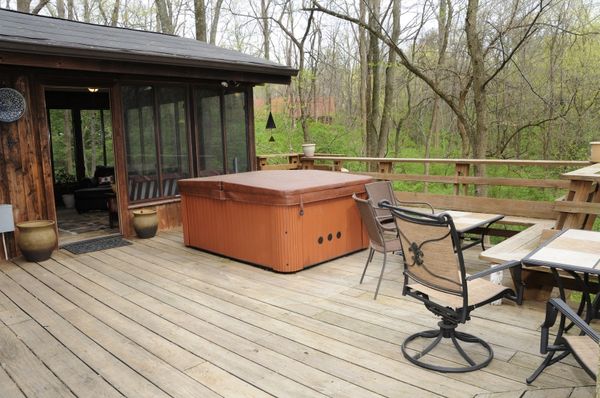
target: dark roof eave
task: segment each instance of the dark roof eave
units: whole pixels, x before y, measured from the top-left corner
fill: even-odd
[[[222,70],[288,77],[297,76],[298,70],[293,68],[281,66],[271,66],[262,64],[258,65],[253,65],[249,63],[242,63],[225,60],[221,61],[207,60],[188,58],[170,56],[150,55],[119,51],[110,51],[94,49],[86,49],[58,46],[47,46],[23,42],[2,40],[0,43],[0,51],[17,51],[21,53],[28,53],[38,55],[46,55],[72,57],[76,57],[97,60],[136,62],[145,64],[166,65]],[[269,82],[268,78],[265,82]]]

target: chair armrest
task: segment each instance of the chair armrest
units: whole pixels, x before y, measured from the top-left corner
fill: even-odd
[[[395,200],[395,205],[400,205],[400,206],[404,205],[404,206],[408,205],[409,207],[412,206],[417,205],[427,207],[431,212],[431,214],[435,214],[435,211],[432,205],[426,202],[408,201],[403,201]]]
[[[586,335],[592,339],[596,343],[600,343],[600,334],[593,329],[570,307],[561,299],[557,298],[551,298],[547,304],[546,318],[542,326],[542,335],[544,335],[544,331],[548,333],[549,328],[553,326],[556,320],[557,311],[562,314]]]
[[[497,266],[491,267],[487,269],[474,274],[467,277],[466,280],[469,281],[476,279],[507,269],[518,266],[520,267],[521,263],[520,260],[512,260],[501,264]]]

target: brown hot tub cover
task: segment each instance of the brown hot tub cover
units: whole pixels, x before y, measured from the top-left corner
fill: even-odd
[[[179,185],[181,193],[185,244],[248,262],[268,267],[281,272],[291,272],[367,247],[368,241],[364,233],[358,212],[351,197],[353,193],[365,194],[364,184],[371,181],[370,177],[334,172],[311,170],[288,170],[284,171],[262,171],[180,180]]]

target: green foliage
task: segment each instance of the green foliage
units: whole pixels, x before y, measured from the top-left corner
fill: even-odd
[[[256,109],[255,118],[256,154],[273,154],[296,153],[302,152],[303,136],[299,121],[294,127],[288,115],[282,114],[273,114],[277,128],[272,130],[265,129],[268,113],[266,109]],[[349,156],[360,156],[362,144],[362,138],[358,129],[350,129],[338,122],[327,124],[317,121],[311,120],[308,125],[316,145],[316,151],[320,153],[337,154],[343,154]],[[271,135],[276,141],[269,142]]]

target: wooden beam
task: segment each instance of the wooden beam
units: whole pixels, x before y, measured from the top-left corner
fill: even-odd
[[[235,71],[218,68],[179,66],[172,64],[148,64],[136,62],[131,62],[67,57],[59,55],[51,56],[4,51],[0,51],[0,65],[14,65],[22,67],[31,67],[57,69],[62,71],[53,73],[68,74],[65,70],[96,72],[115,74],[128,75],[163,76],[183,78],[187,80],[193,79],[208,80],[220,80],[244,82],[258,84],[264,83],[289,84],[291,80],[291,76],[281,76],[262,73],[243,71]]]
[[[456,159],[434,158],[381,158],[359,157],[333,156],[329,155],[325,156],[317,154],[311,159],[318,160],[337,160],[346,161],[369,162],[380,162],[378,161],[397,163],[415,163],[422,164],[426,163],[449,164],[454,164],[461,163],[473,165],[474,164],[482,164],[502,166],[502,165],[523,166],[555,167],[562,166],[581,167],[590,165],[590,161],[543,160],[526,160],[504,159]]]
[[[554,202],[522,200],[490,198],[467,196],[457,196],[434,194],[429,194],[414,192],[406,192],[396,191],[395,194],[399,201],[415,201],[426,202],[439,209],[449,209],[463,211],[502,214],[514,216],[528,217],[544,219],[555,219],[557,214],[554,210]]]
[[[111,109],[113,132],[113,142],[115,166],[115,174],[117,189],[117,198],[119,218],[119,226],[121,234],[127,237],[133,236],[134,234],[131,218],[128,208],[129,203],[128,190],[128,182],[126,162],[125,143],[125,136],[123,121],[123,112],[121,96],[121,89],[119,85],[115,85],[110,91]]]
[[[356,174],[368,175],[378,179],[394,181],[429,182],[447,184],[462,184],[485,185],[507,186],[528,187],[546,188],[569,189],[569,181],[554,179],[536,179],[518,178],[486,177],[464,176],[463,177],[455,176],[428,175],[418,174],[396,174],[365,172],[352,172]]]

